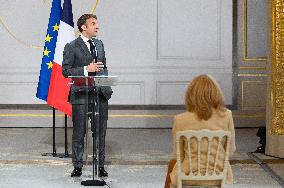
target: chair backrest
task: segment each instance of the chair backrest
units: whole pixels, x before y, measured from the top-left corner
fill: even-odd
[[[177,132],[176,139],[177,152],[178,178],[178,187],[182,187],[182,180],[221,180],[222,183],[226,180],[227,170],[228,164],[230,140],[231,135],[230,132],[220,130],[216,131],[212,131],[207,129],[202,129],[204,130],[194,131],[190,130]],[[182,142],[187,142],[188,150],[189,173],[182,172],[181,163],[181,148],[184,150],[181,146]],[[203,164],[203,169],[201,169],[201,155],[203,155],[203,160],[206,159],[206,161],[202,161],[205,166]],[[217,164],[221,163],[224,168],[220,169],[220,165],[217,171]],[[197,169],[195,164],[193,164],[193,156],[197,162]],[[207,148],[203,146],[201,145],[207,142]],[[203,149],[201,152],[201,146]],[[222,153],[222,157],[220,153]],[[186,146],[186,144],[183,145]],[[211,160],[214,159],[214,161]]]

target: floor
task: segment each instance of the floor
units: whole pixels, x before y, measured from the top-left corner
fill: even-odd
[[[51,117],[49,112],[35,111],[0,110],[0,187],[7,188],[43,188],[48,187],[61,188],[66,187],[70,188],[81,187],[80,181],[92,178],[92,165],[86,165],[83,170],[83,174],[81,178],[71,178],[70,174],[72,170],[71,158],[61,158],[49,156],[42,156],[41,154],[47,152],[52,152],[52,138]],[[110,188],[162,188],[163,186],[167,169],[167,162],[172,156],[171,152],[172,148],[171,131],[168,127],[171,123],[171,116],[178,111],[165,112],[159,116],[154,118],[150,116],[139,117],[138,112],[132,111],[115,111],[110,118],[106,141],[106,168],[109,173],[109,178],[105,179]],[[232,165],[234,177],[234,185],[225,187],[282,187],[274,178],[246,154],[255,150],[258,145],[258,139],[255,135],[258,129],[254,128],[238,128],[236,131],[236,137],[237,151],[230,160]],[[283,159],[277,159],[260,154],[255,155],[263,160],[279,177],[284,178],[284,163]],[[56,149],[57,153],[64,153],[64,130],[61,125],[64,125],[63,116],[57,113],[56,144]],[[70,154],[72,128],[68,124],[68,151]],[[91,143],[89,143],[89,156],[88,160],[91,161]],[[156,110],[150,114],[157,115]],[[89,142],[92,134],[89,132]],[[147,124],[149,127],[141,126]],[[126,126],[113,125],[117,124]]]

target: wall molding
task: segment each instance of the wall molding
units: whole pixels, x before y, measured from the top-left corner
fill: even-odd
[[[120,86],[118,85],[129,86],[139,86],[140,90],[140,103],[143,104],[145,103],[145,81],[118,81],[115,87]]]
[[[189,83],[189,81],[156,81],[156,104],[161,104],[162,102],[161,100],[160,102],[160,97],[158,96],[162,95],[161,88],[161,86],[169,85],[170,86],[174,86],[181,85],[186,87]]]
[[[220,0],[216,0],[218,5],[217,6],[217,21],[218,25],[217,30],[218,28],[217,35],[217,54],[218,54],[216,58],[206,58],[198,56],[193,57],[183,56],[164,56],[160,54],[161,44],[161,18],[162,20],[161,11],[161,2],[162,4],[163,0],[157,0],[157,46],[156,44],[157,50],[157,60],[188,60],[207,61],[220,61],[221,59],[221,32],[222,24],[221,26],[222,20],[221,13],[222,1]]]
[[[242,30],[243,34],[243,43],[242,48],[243,56],[242,58],[243,62],[252,61],[250,62],[258,63],[262,63],[267,61],[267,57],[248,57],[248,53],[247,48],[248,50],[247,43],[248,45],[247,40],[248,36],[247,35],[247,30],[248,26],[247,21],[247,15],[248,5],[247,7],[248,0],[243,0],[242,8],[243,10],[242,20],[243,24]]]

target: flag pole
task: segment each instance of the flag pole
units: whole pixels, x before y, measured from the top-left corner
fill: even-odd
[[[68,151],[68,137],[67,130],[68,132],[67,123],[67,115],[65,114],[64,120],[65,128],[64,126],[65,136],[65,150],[64,154],[58,154],[58,157],[61,158],[72,158],[72,154],[69,154]]]
[[[55,108],[53,108],[53,135],[52,133],[53,137],[53,152],[51,153],[42,153],[42,156],[51,156],[56,157],[57,155],[56,151],[55,136]]]

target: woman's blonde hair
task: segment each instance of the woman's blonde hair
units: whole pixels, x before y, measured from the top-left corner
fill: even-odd
[[[193,79],[191,83],[189,85],[186,94],[185,99],[185,103],[187,111],[191,112],[196,113],[199,119],[203,120],[207,120],[212,116],[213,110],[214,109],[220,112],[225,112],[224,99],[221,89],[217,83],[211,76],[207,75],[200,75]]]

